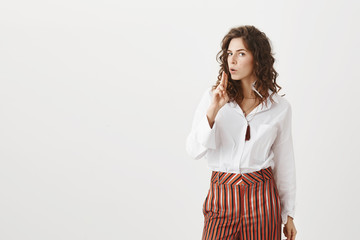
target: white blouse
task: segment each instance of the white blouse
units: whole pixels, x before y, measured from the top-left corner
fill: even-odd
[[[266,99],[267,105],[261,103],[245,117],[241,108],[235,101],[227,103],[217,113],[213,127],[211,129],[206,115],[209,107],[212,101],[212,93],[210,86],[203,94],[199,104],[196,109],[192,124],[191,133],[187,136],[186,145],[186,151],[193,159],[198,160],[206,157],[210,170],[235,173],[246,173],[260,170],[271,166],[280,197],[282,210],[281,215],[283,224],[286,224],[288,215],[294,218],[295,210],[296,184],[296,175],[292,136],[292,112],[290,103],[284,98],[275,93],[273,96],[275,103],[271,103],[270,96]],[[246,118],[249,122],[250,128],[250,139],[245,142],[245,137],[247,125]],[[270,89],[268,94],[273,94]]]

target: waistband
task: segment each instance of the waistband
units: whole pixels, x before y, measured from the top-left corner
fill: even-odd
[[[218,171],[212,171],[211,180],[212,183],[226,184],[235,185],[248,185],[255,184],[260,182],[264,182],[269,179],[273,179],[273,173],[271,167],[268,167],[268,168],[249,173],[230,173]]]

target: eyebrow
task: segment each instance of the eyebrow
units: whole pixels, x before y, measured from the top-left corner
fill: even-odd
[[[245,49],[240,49],[236,50],[236,52],[243,50],[246,51]],[[227,52],[230,51],[232,50],[227,50]]]

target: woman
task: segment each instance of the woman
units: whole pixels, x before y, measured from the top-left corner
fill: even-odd
[[[266,35],[253,26],[246,25],[231,29],[222,41],[222,49],[219,53],[221,66],[216,84],[205,91],[196,110],[191,131],[187,138],[186,149],[189,155],[194,159],[200,159],[205,157],[212,172],[210,182],[210,188],[203,204],[204,224],[202,239],[235,239],[280,240],[282,223],[284,227],[283,231],[288,240],[294,240],[297,233],[293,220],[295,211],[296,177],[291,126],[292,111],[290,103],[283,97],[278,95],[277,87],[282,88],[276,83],[277,73],[273,66],[275,60],[271,52],[270,42]]]

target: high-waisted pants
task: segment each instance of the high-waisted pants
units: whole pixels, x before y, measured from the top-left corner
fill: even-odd
[[[280,199],[277,187],[273,177],[272,168],[268,168],[253,172],[243,174],[212,171],[209,191],[203,204],[204,224],[202,240],[226,240],[281,240],[281,210]]]

